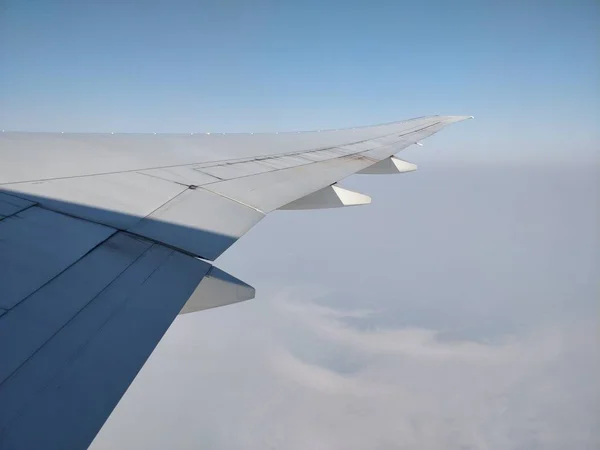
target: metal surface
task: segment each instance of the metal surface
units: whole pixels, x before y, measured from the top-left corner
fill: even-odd
[[[174,182],[186,186],[194,185],[199,186],[211,182],[219,181],[219,179],[204,173],[195,166],[180,166],[176,167],[171,167],[160,169],[155,169],[140,171],[138,173],[157,178]]]
[[[333,160],[329,160],[272,172],[225,181],[206,185],[204,188],[258,209],[266,213],[270,212],[299,198],[303,197],[352,174],[374,162],[365,159],[343,156]]]
[[[15,214],[35,204],[33,202],[4,193],[0,192],[0,220],[7,217]]]
[[[0,151],[3,159],[0,168],[0,184],[68,177],[189,165],[242,158],[253,158],[286,153],[295,153],[346,145],[387,136],[404,134],[442,120],[451,120],[450,116],[431,116],[370,127],[314,132],[299,132],[271,134],[137,134],[47,133],[0,132]],[[412,143],[419,139],[412,139]]]
[[[350,206],[355,206],[369,204],[372,199],[368,196],[363,194],[348,190],[336,185],[332,185],[315,192],[292,202],[279,208],[281,210],[295,210],[318,209],[334,208]]]
[[[391,174],[404,173],[413,171],[417,170],[417,166],[409,162],[396,158],[392,156],[392,157],[382,160],[377,163],[362,170],[357,173],[362,174]]]
[[[179,314],[185,314],[189,313],[240,302],[252,299],[255,295],[255,289],[251,286],[223,271],[215,267],[212,267],[181,310]]]
[[[0,318],[0,449],[81,449],[87,447],[170,324],[210,268],[209,264],[165,247],[119,233],[85,257],[31,297]]]
[[[187,187],[172,182],[131,172],[106,175],[68,178],[41,182],[11,184],[0,187],[5,190],[34,201],[50,209],[120,229],[127,229],[159,207],[183,191]]]
[[[264,217],[263,213],[217,194],[199,188],[187,190],[168,203],[154,212],[129,230],[133,233],[161,242],[205,259],[214,260],[248,230]]]
[[[76,261],[93,248],[114,233],[113,229],[100,225],[69,217],[35,206],[0,221],[0,308],[10,309]]]

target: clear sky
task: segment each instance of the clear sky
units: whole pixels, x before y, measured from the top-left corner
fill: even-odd
[[[0,5],[0,125],[3,129],[74,131],[259,131],[324,128],[375,123],[429,114],[467,114],[476,116],[478,123],[468,129],[471,141],[478,143],[464,157],[485,160],[598,160],[600,112],[600,5],[594,0],[556,1],[379,1],[375,2],[315,0],[292,1],[61,1],[3,0]]]
[[[436,113],[474,115],[476,120],[458,124],[403,152],[400,157],[419,164],[419,171],[397,176],[354,176],[341,183],[374,198],[370,206],[322,211],[274,212],[216,261],[217,266],[257,288],[255,300],[177,318],[91,447],[95,450],[132,449],[399,449],[462,450],[600,448],[600,397],[600,311],[600,4],[597,0],[525,1],[212,1],[56,1],[0,0],[0,129],[16,130],[155,132],[291,130],[364,125]]]

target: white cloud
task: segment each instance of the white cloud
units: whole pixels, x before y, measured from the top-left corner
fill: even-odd
[[[415,328],[403,329],[359,330],[343,321],[349,317],[368,317],[372,312],[344,311],[290,299],[289,292],[284,301],[266,302],[256,316],[232,309],[181,318],[153,357],[95,443],[94,450],[114,447],[117,439],[128,448],[252,448],[321,449],[421,448],[430,449],[563,448],[568,445],[583,448],[600,443],[597,431],[599,390],[592,374],[598,373],[599,363],[595,345],[598,340],[598,328],[593,320],[565,326],[546,325],[526,334],[508,337],[495,344],[440,340],[436,331]],[[247,321],[242,333],[234,325],[242,317]],[[229,328],[223,328],[223,318],[229,317]],[[338,370],[351,361],[352,370]]]
[[[467,169],[440,167],[437,172],[430,167],[418,176],[357,179],[348,187],[372,195],[375,200],[369,208],[271,215],[217,262],[221,268],[253,284],[259,293],[254,301],[178,318],[99,436],[92,449],[335,449],[527,449],[600,448],[600,377],[598,289],[600,250],[597,175],[582,169],[569,173],[529,166]]]

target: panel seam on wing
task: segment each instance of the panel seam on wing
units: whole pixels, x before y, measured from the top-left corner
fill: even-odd
[[[256,211],[262,214],[266,215],[267,213],[258,208],[231,197],[224,194],[206,189],[202,187],[199,188],[202,189],[207,192],[211,193],[232,201],[246,207]],[[260,174],[255,174],[255,175],[259,175]],[[238,177],[241,178],[245,178],[243,177]],[[229,181],[227,180],[222,180],[225,181]],[[280,169],[278,170],[282,170],[284,169]],[[249,175],[249,176],[253,176],[253,175]]]
[[[105,286],[84,305],[78,310],[61,326],[51,335],[4,379],[0,383],[0,387],[12,377],[29,361],[38,353],[82,312],[90,305],[112,285],[131,267],[145,255],[155,244],[153,243],[129,264]],[[0,435],[15,420],[19,417],[20,412],[17,412],[5,425],[0,431]],[[82,259],[107,241],[119,231],[117,231],[107,239],[99,244],[75,262],[73,265],[82,260]],[[150,275],[145,278],[143,283],[160,267],[160,263]],[[44,389],[57,375],[48,381],[40,390]],[[165,260],[174,252],[171,248],[169,254],[165,256]],[[77,350],[79,351],[90,341],[89,340],[84,344]],[[20,410],[25,410],[28,404],[24,404]],[[53,278],[54,279],[61,275],[64,271]],[[102,326],[108,321],[107,319]]]
[[[105,239],[96,244],[80,257],[67,266],[53,277],[45,282],[33,291],[21,299],[14,305],[7,309],[7,312],[9,312],[25,301],[39,291],[45,287],[54,280],[70,268],[77,264],[80,260],[88,255],[108,240],[117,233],[120,231],[118,230],[96,222],[86,221],[88,222],[103,226],[107,228],[112,228],[113,232]],[[62,214],[62,213],[38,206],[42,209],[46,209],[47,211],[51,211],[57,214]],[[67,216],[79,220],[87,221],[78,217],[72,216]]]
[[[443,122],[439,121],[419,129],[413,129],[398,135],[396,132],[357,141],[353,141],[346,143],[314,149],[301,151],[297,151],[286,153],[281,153],[276,155],[270,154],[243,158],[224,160],[209,162],[196,162],[173,165],[159,166],[98,173],[82,175],[78,175],[40,179],[36,179],[4,183],[0,183],[0,186],[5,186],[39,182],[100,176],[124,173],[128,173],[160,169],[195,166],[208,167],[212,167],[227,164],[232,164],[262,159],[277,158],[287,156],[292,156],[312,153],[325,150],[337,148],[348,145],[354,145],[390,136],[396,135],[400,137],[429,128]]]
[[[39,207],[38,203],[33,202],[31,205],[27,206],[26,207],[11,214],[7,215],[0,215],[0,221],[4,220],[4,219],[12,217],[28,210],[33,207],[37,206]],[[26,199],[19,197],[18,198],[25,200],[29,200],[27,201],[31,202],[31,200]],[[13,197],[18,197],[16,195]],[[11,194],[6,194],[9,195],[13,195]]]
[[[309,161],[305,164],[299,164],[294,166],[278,168],[269,171],[238,176],[233,178],[204,183],[201,187],[208,186],[220,183],[225,183],[229,181],[241,179],[260,175],[263,173],[273,173],[298,167],[304,167],[312,165],[354,156],[366,153],[373,149],[368,150],[362,150],[352,153],[343,154],[329,159],[317,161]],[[263,158],[266,159],[278,159],[285,156],[300,156],[307,153],[314,153],[318,151],[338,149],[339,150],[343,150],[338,146],[306,152],[298,153],[294,155],[289,154],[276,156],[271,158]],[[438,125],[443,122],[437,122],[416,130],[414,130],[408,133],[398,135],[399,138],[416,132],[422,131],[434,126]],[[202,172],[202,167],[195,169],[206,175],[215,176],[203,171]],[[366,141],[362,141],[351,144],[343,144],[346,145],[354,145],[363,142],[372,141],[376,139],[370,139]],[[395,132],[387,135],[378,137],[380,138],[397,135]],[[260,210],[256,208],[238,201],[238,203],[248,206],[254,209]],[[248,161],[244,161],[227,163],[231,165]],[[395,144],[390,144],[379,147],[381,148],[389,147]],[[373,160],[374,165],[379,160]],[[247,162],[254,161],[256,159],[251,159]],[[206,166],[209,167],[217,167],[215,166]],[[369,158],[367,155],[365,158]]]

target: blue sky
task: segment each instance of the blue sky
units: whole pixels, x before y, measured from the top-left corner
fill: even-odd
[[[3,129],[73,131],[260,131],[319,128],[369,124],[429,114],[473,114],[479,121],[467,131],[478,147],[471,149],[474,158],[489,160],[596,160],[600,139],[597,124],[600,120],[600,8],[596,1],[512,1],[342,2],[306,0],[301,2],[191,1],[102,2],[82,1],[3,1],[0,14],[0,125]]]

